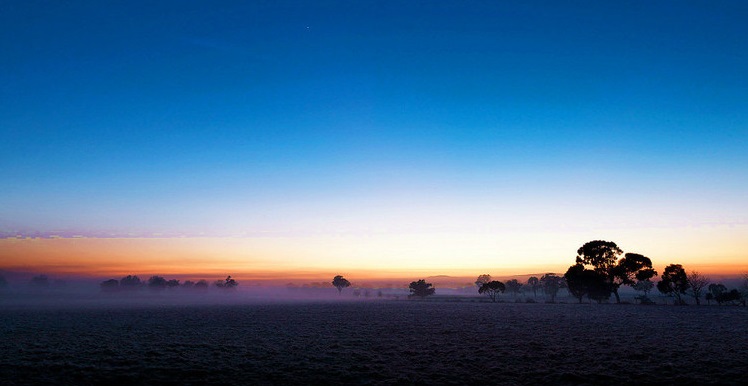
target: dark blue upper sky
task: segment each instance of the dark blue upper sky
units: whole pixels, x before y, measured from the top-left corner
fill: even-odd
[[[195,231],[226,224],[231,231],[291,227],[316,214],[282,212],[307,206],[347,212],[368,203],[379,209],[422,202],[419,197],[442,197],[435,205],[465,200],[521,201],[523,197],[613,202],[645,212],[659,203],[646,198],[655,194],[703,208],[718,200],[726,209],[703,217],[745,221],[748,173],[748,2],[635,1],[504,2],[500,1],[263,2],[215,1],[111,2],[3,1],[0,10],[0,229],[36,229]],[[253,214],[233,219],[237,210]],[[349,197],[370,197],[364,204]],[[368,211],[355,219],[366,222]]]

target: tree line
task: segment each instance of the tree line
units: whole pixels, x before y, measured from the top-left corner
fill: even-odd
[[[748,297],[748,274],[744,275],[744,281],[741,292],[737,289],[728,290],[723,284],[716,283],[712,284],[710,279],[697,271],[686,272],[681,264],[671,264],[666,266],[657,284],[651,280],[657,276],[657,271],[653,268],[651,259],[638,253],[624,253],[613,241],[594,240],[586,243],[578,249],[574,265],[570,266],[562,277],[552,273],[545,274],[539,279],[535,277],[528,278],[527,284],[535,293],[541,288],[553,303],[560,288],[564,288],[581,303],[585,298],[600,303],[607,301],[614,295],[617,304],[622,302],[618,290],[623,286],[628,286],[644,294],[635,298],[642,304],[650,304],[655,303],[647,296],[655,286],[659,292],[674,299],[674,305],[685,305],[684,296],[689,295],[694,298],[697,305],[701,304],[702,294],[709,304],[713,300],[719,304],[745,304]],[[497,294],[507,291],[517,294],[523,285],[515,279],[510,280],[505,283],[490,280],[490,275],[480,275],[476,281],[479,293],[488,295],[492,301],[496,301]]]
[[[210,287],[208,281],[204,280],[193,281],[189,280],[182,283],[177,279],[167,279],[161,276],[151,276],[147,281],[143,281],[136,275],[129,275],[118,280],[114,279],[105,280],[99,284],[103,292],[131,291],[146,288],[156,291],[179,288],[191,290],[206,290]],[[221,289],[234,289],[240,284],[229,275],[226,279],[213,282],[214,286]]]
[[[710,278],[696,271],[687,272],[681,264],[671,264],[666,266],[657,283],[651,281],[659,275],[653,267],[651,259],[638,253],[625,253],[612,241],[595,240],[586,243],[579,248],[574,262],[563,275],[547,273],[539,277],[533,276],[523,283],[514,278],[504,282],[493,280],[489,274],[479,275],[475,282],[479,294],[488,296],[495,303],[503,292],[511,293],[516,297],[524,288],[531,290],[535,298],[539,291],[547,297],[547,302],[553,303],[561,289],[565,289],[581,303],[586,299],[600,303],[608,301],[613,295],[617,303],[621,303],[619,291],[621,287],[628,286],[643,294],[634,298],[642,304],[654,304],[648,295],[655,288],[662,294],[672,298],[675,305],[686,305],[685,296],[693,297],[698,306],[703,298],[709,305],[713,301],[719,304],[741,304],[745,306],[748,299],[748,272],[744,275],[741,289],[728,289],[724,284],[711,282]],[[177,279],[169,279],[156,275],[144,281],[134,274],[118,279],[109,279],[100,283],[101,290],[105,292],[131,291],[146,288],[157,291],[178,288],[194,290],[207,290],[210,285],[206,280],[181,282]],[[409,283],[409,297],[421,299],[436,293],[433,284],[421,279]],[[240,284],[230,276],[212,283],[217,289],[233,290]],[[330,283],[341,293],[346,288],[351,286],[350,282],[341,275],[336,275]],[[44,274],[32,278],[30,284],[37,288],[49,287],[49,279]],[[0,276],[0,289],[6,288],[8,284],[4,277]]]

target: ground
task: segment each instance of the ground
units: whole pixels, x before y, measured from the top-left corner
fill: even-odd
[[[455,302],[383,301],[361,302],[311,302],[206,306],[140,307],[98,307],[91,309],[53,309],[41,310],[18,308],[0,310],[0,377],[5,385],[40,384],[171,384],[180,385],[214,383],[251,384],[528,384],[742,384],[748,374],[748,309],[742,307],[649,306],[604,304],[531,304]]]

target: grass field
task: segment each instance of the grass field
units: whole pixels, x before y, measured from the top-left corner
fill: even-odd
[[[38,310],[21,308],[0,310],[0,378],[3,385],[44,384],[217,384],[574,384],[741,384],[748,379],[748,310],[744,307],[695,307],[577,304],[539,304],[391,301],[362,302],[313,302],[204,306],[142,307]]]

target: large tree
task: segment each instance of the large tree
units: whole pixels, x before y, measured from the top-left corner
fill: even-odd
[[[615,296],[617,303],[621,303],[618,291],[621,285],[626,285],[631,286],[635,285],[638,281],[647,280],[657,275],[657,271],[652,268],[652,262],[648,257],[634,253],[626,253],[610,270],[608,280],[611,287],[610,289]]]
[[[597,272],[604,277],[616,298],[616,302],[620,304],[620,297],[618,291],[621,285],[634,285],[637,280],[645,280],[653,277],[658,274],[652,267],[652,263],[650,259],[642,255],[634,253],[627,253],[624,257],[619,260],[618,258],[623,252],[614,242],[597,240],[586,243],[578,249],[576,260],[577,264],[589,265]]]
[[[675,296],[675,304],[679,305],[686,304],[682,299],[681,295],[684,295],[689,288],[688,278],[686,273],[681,264],[672,264],[667,266],[661,276],[661,281],[657,283],[657,288],[660,292],[669,296]]]
[[[342,289],[349,287],[351,283],[341,275],[337,275],[333,278],[332,283],[332,285],[338,289],[340,295],[341,292],[342,294]]]
[[[595,240],[586,243],[577,250],[576,264],[590,265],[593,266],[595,270],[603,274],[607,275],[616,264],[619,256],[624,252],[613,242],[599,240]]]
[[[496,301],[498,294],[504,292],[506,288],[502,282],[498,281],[489,281],[491,282],[483,283],[478,290],[479,294],[484,294],[488,295],[492,302]]]
[[[435,293],[435,289],[431,283],[427,283],[424,279],[419,279],[421,280],[411,282],[409,285],[410,294],[409,296],[413,296],[417,297],[424,298]]]
[[[583,296],[587,296],[590,300],[595,300],[599,303],[609,298],[611,293],[609,285],[603,275],[593,270],[585,269],[583,265],[579,264],[575,264],[568,269],[564,276],[568,291],[582,303]]]
[[[687,275],[688,283],[690,287],[689,294],[695,298],[696,305],[700,305],[700,298],[706,286],[710,283],[710,279],[696,271],[691,271],[691,273]]]

